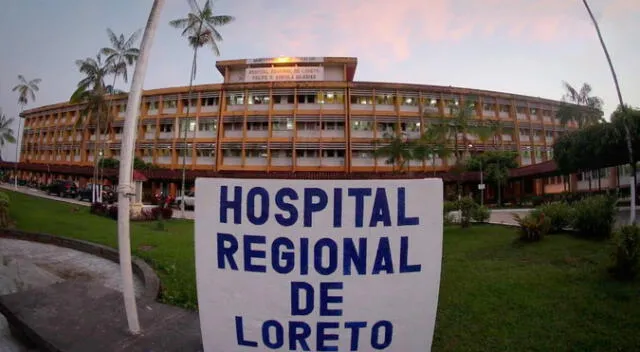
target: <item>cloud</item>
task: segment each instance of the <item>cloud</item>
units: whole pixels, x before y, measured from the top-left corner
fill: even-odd
[[[278,11],[273,11],[272,1],[254,0],[261,13],[252,27],[261,26],[267,36],[264,40],[268,53],[272,55],[351,55],[375,57],[378,64],[407,60],[418,46],[455,44],[467,40],[479,40],[495,38],[523,43],[544,44],[591,39],[592,28],[581,1],[577,0],[404,0],[397,1],[379,0],[325,0],[312,6],[306,1],[278,0]],[[605,17],[609,22],[630,12],[640,12],[640,2],[633,0],[607,0],[607,2],[593,1],[592,8],[598,17]],[[270,28],[278,28],[273,34]]]

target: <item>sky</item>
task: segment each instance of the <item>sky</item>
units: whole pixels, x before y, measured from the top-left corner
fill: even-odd
[[[214,11],[218,14],[232,15],[235,21],[219,29],[224,39],[219,45],[221,55],[217,58],[210,49],[199,52],[196,84],[219,83],[223,79],[215,68],[216,60],[286,56],[346,56],[359,58],[355,80],[443,85],[500,91],[560,100],[564,93],[562,80],[578,88],[586,81],[593,86],[592,94],[603,98],[605,116],[609,116],[618,104],[613,80],[594,28],[581,0],[255,0],[214,0]],[[0,107],[8,117],[18,117],[17,94],[10,90],[18,83],[17,75],[42,79],[35,102],[29,102],[27,109],[68,100],[81,77],[74,60],[95,56],[100,48],[109,45],[106,28],[128,36],[137,30],[144,30],[153,0],[2,0],[0,7]],[[640,107],[640,39],[640,0],[589,0],[590,5],[599,24],[616,70],[625,103]],[[192,53],[180,31],[169,26],[169,20],[185,17],[189,10],[187,0],[166,0],[150,55],[147,73],[144,84],[145,89],[188,85]],[[8,144],[2,150],[3,160],[15,160],[15,145]],[[128,92],[130,84],[119,81],[115,86]]]

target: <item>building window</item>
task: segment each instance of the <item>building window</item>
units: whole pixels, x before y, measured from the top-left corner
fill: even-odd
[[[270,102],[270,98],[268,94],[261,93],[257,94],[249,93],[249,95],[248,104],[253,105],[268,105]]]
[[[227,105],[244,105],[245,100],[244,93],[229,93],[226,98],[226,101]]]
[[[272,122],[272,130],[277,131],[292,130],[293,128],[293,119],[289,118],[279,118],[277,119],[273,119]]]
[[[315,104],[316,102],[316,94],[310,93],[305,93],[301,94],[298,94],[297,98],[298,104]]]
[[[151,111],[154,110],[158,110],[159,106],[159,102],[155,101],[153,102],[147,102],[146,105],[147,110]]]
[[[182,119],[180,122],[180,132],[184,132],[185,130],[189,132],[194,132],[196,127],[196,122],[194,118],[189,118],[191,119]]]
[[[373,122],[371,121],[352,121],[351,124],[351,130],[354,131],[372,131],[373,129]]]
[[[169,109],[176,108],[177,104],[178,103],[174,100],[167,100],[163,102],[163,106],[165,109]]]
[[[160,127],[160,131],[161,133],[172,132],[174,128],[174,125],[172,124],[161,124]]]
[[[209,158],[214,157],[215,153],[215,150],[213,149],[197,149],[196,151],[197,157],[202,158]]]
[[[362,105],[372,105],[373,103],[373,97],[364,95],[351,95],[351,104]]]
[[[267,131],[268,129],[268,123],[266,122],[248,122],[247,125],[247,130],[250,131]]]
[[[205,98],[201,98],[201,106],[215,106],[219,105],[219,97],[209,97]]]
[[[376,104],[379,105],[394,105],[395,103],[395,97],[393,94],[387,93],[385,94],[377,94],[376,97]]]
[[[322,153],[322,157],[325,158],[344,158],[345,154],[345,151],[343,150],[323,150]]]
[[[296,157],[299,158],[319,158],[320,156],[319,150],[313,149],[314,150],[308,149],[297,149],[296,152]]]
[[[344,130],[344,122],[341,122],[334,121],[330,122],[323,122],[322,125],[322,129],[325,130],[338,130],[340,131]]]
[[[217,123],[214,121],[207,121],[205,122],[200,122],[198,125],[198,130],[201,132],[208,132],[206,131],[215,132],[217,129]]]
[[[319,103],[324,104],[343,104],[344,102],[344,93],[341,91],[326,91],[321,93],[320,92],[320,96]]]
[[[237,149],[224,149],[223,152],[223,157],[241,157],[241,151]]]
[[[193,107],[197,107],[197,98],[193,98],[191,99],[182,99],[182,104],[185,109],[188,105],[191,109]],[[191,104],[189,105],[189,101]]]

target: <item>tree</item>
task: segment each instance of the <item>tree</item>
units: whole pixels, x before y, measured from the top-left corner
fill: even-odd
[[[637,184],[636,165],[632,143],[632,137],[629,126],[623,120],[622,123],[625,133],[626,145],[627,148],[628,160],[632,169],[633,181],[630,188],[631,193],[630,216],[629,222],[632,224],[635,223],[636,209],[636,188]],[[623,100],[617,77],[612,61],[605,44],[598,24],[588,4],[587,0],[583,0],[583,3],[594,25],[601,45],[606,57],[614,82],[619,102],[619,107],[624,112],[627,108]]]
[[[487,182],[496,186],[498,202],[498,206],[502,204],[501,194],[502,196],[502,186],[508,179],[510,169],[518,167],[517,158],[519,153],[511,151],[486,151],[480,154],[474,155],[467,160],[466,167],[469,171],[482,171]]]
[[[385,158],[385,162],[390,165],[393,165],[393,172],[404,172],[406,163],[413,159],[414,141],[408,141],[404,135],[395,132],[393,133],[385,133],[381,141],[375,141],[375,144],[380,146],[374,151],[374,156],[377,158],[381,157]]]
[[[124,83],[128,83],[128,68],[135,63],[139,55],[139,49],[134,46],[140,34],[139,30],[130,35],[126,40],[124,34],[118,36],[108,27],[107,32],[111,46],[102,48],[99,53],[106,56],[105,63],[111,66],[110,70],[113,76],[112,88],[109,93],[112,95],[117,94],[115,87],[117,79],[120,75],[123,79]],[[112,112],[112,105],[114,98],[108,100],[107,111]],[[101,159],[99,162],[100,175],[99,177],[102,183],[102,170],[104,166]],[[105,147],[103,142],[100,147],[102,149]]]
[[[94,168],[93,177],[94,183],[97,183],[98,175],[98,166],[101,158],[98,158],[98,147],[102,139],[103,131],[103,127],[105,130],[113,119],[113,115],[110,109],[105,96],[109,91],[113,91],[113,86],[106,86],[104,81],[107,76],[114,73],[115,67],[107,63],[103,63],[101,55],[99,53],[95,59],[89,58],[82,60],[76,60],[79,71],[86,76],[79,82],[76,90],[72,95],[70,99],[71,103],[80,103],[85,105],[75,123],[75,127],[81,125],[96,124],[96,137],[94,144]]]
[[[603,103],[601,98],[594,96],[590,96],[592,88],[588,83],[584,83],[579,91],[568,83],[563,81],[563,85],[566,91],[556,115],[564,127],[569,121],[573,121],[577,123],[579,128],[592,125],[602,121],[603,113],[602,109]]]
[[[192,10],[186,17],[170,21],[171,26],[178,29],[182,29],[182,35],[187,37],[189,45],[193,48],[193,54],[188,93],[187,97],[188,101],[184,122],[179,125],[184,130],[183,145],[183,154],[187,149],[187,134],[193,84],[197,71],[197,57],[198,49],[206,45],[210,46],[216,56],[221,55],[217,44],[224,39],[216,28],[230,23],[236,19],[232,16],[226,15],[215,15],[211,0],[206,0],[204,5],[201,9],[196,0],[187,0]],[[186,172],[186,155],[182,155],[182,179],[181,192],[183,199],[185,194]],[[180,202],[182,215],[184,216],[184,200]],[[195,128],[194,130],[194,139],[195,137]]]
[[[0,153],[3,147],[8,143],[15,143],[16,141],[13,130],[11,127],[14,121],[14,118],[8,118],[0,109]],[[2,160],[1,152],[0,154],[0,160]],[[17,173],[15,176],[17,180]],[[17,166],[17,160],[16,163]]]
[[[18,91],[18,104],[20,107],[20,115],[24,111],[24,107],[28,104],[29,100],[35,101],[36,97],[35,93],[39,91],[39,86],[41,79],[37,78],[29,81],[25,79],[23,75],[18,75],[18,79],[19,83],[11,90],[14,92]],[[17,188],[17,170],[19,159],[19,154],[21,145],[19,140],[21,136],[21,116],[18,119],[18,140],[16,144],[16,153],[14,171],[15,176],[14,181],[14,187]]]
[[[428,125],[425,131],[418,140],[414,142],[411,159],[421,161],[428,160],[431,162],[433,169],[434,177],[436,174],[436,158],[445,159],[450,155],[451,151],[447,146],[447,136],[445,126],[436,122]]]

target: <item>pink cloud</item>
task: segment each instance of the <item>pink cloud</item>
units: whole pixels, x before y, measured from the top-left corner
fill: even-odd
[[[396,2],[385,0],[323,0],[320,6],[307,6],[307,2],[295,1],[277,11],[266,11],[260,14],[260,24],[268,34],[268,49],[272,55],[285,55],[293,53],[297,55],[364,55],[375,58],[378,64],[407,59],[419,47],[486,38],[493,36],[504,36],[509,40],[528,43],[554,43],[590,39],[593,34],[591,24],[580,0],[429,0],[404,0]],[[640,2],[636,0],[609,0],[605,3],[593,1],[592,8],[610,22],[631,11],[640,12]],[[271,28],[279,28],[275,35],[269,33]]]

